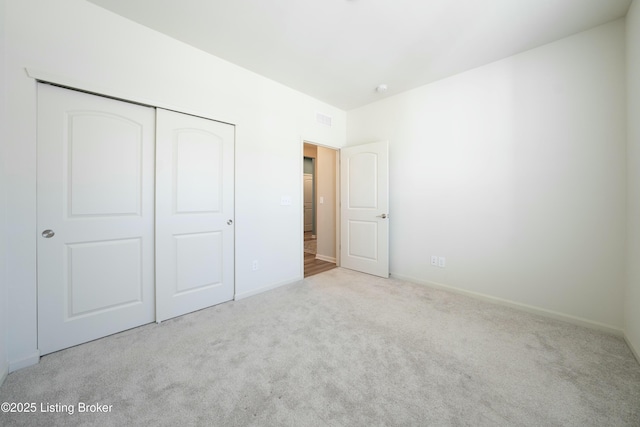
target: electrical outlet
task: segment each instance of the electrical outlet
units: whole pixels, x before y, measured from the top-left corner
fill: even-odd
[[[446,258],[444,257],[439,257],[438,260],[438,266],[442,268],[444,268],[446,265]]]
[[[259,267],[258,260],[254,260],[252,263],[252,270],[255,271],[259,269]]]
[[[431,265],[436,266],[438,265],[438,256],[434,256],[436,255],[432,256],[431,257]]]

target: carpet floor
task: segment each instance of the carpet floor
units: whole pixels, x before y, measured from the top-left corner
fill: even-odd
[[[161,323],[141,327],[42,357],[39,364],[10,374],[0,389],[0,402],[36,403],[36,413],[0,413],[0,426],[129,425],[188,426],[640,426],[640,366],[623,340],[619,337],[435,289],[398,280],[377,278],[340,268],[250,298],[224,304]],[[85,412],[97,403],[107,412]]]

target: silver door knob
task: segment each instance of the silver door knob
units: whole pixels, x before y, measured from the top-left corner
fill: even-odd
[[[376,216],[383,219],[386,219],[388,217],[387,214],[383,213],[383,214]]]
[[[52,238],[55,234],[53,230],[47,229],[42,232],[42,236],[45,238]]]
[[[227,222],[227,225],[231,225],[233,222],[230,218]]]

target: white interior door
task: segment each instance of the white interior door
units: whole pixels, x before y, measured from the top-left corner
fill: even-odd
[[[313,174],[305,173],[303,178],[304,204],[304,232],[313,231]]]
[[[373,143],[343,148],[341,154],[341,266],[347,268],[382,277],[389,277],[389,230],[388,215],[389,211],[388,182],[388,141]]]
[[[234,170],[234,126],[184,114],[157,109],[156,176],[156,311],[157,322],[230,300],[234,294],[234,192],[233,188]]]
[[[154,321],[154,204],[154,109],[42,84],[38,84],[37,193],[38,345],[41,355]]]

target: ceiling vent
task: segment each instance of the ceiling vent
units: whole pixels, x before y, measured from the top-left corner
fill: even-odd
[[[318,112],[316,112],[316,122],[320,124],[328,127],[332,127],[332,117]]]

